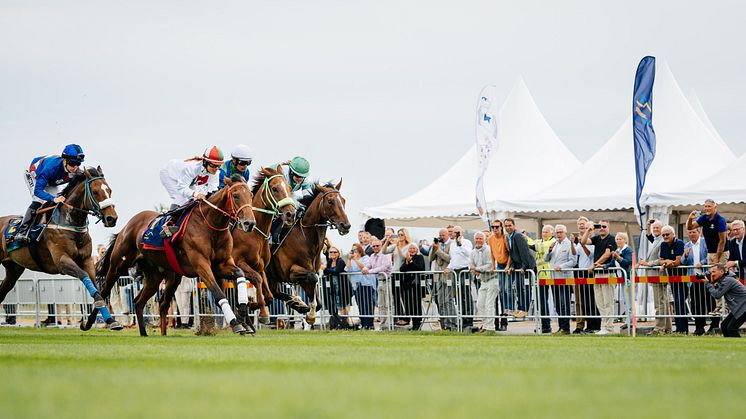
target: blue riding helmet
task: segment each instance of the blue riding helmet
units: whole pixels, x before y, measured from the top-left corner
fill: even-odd
[[[61,157],[70,163],[76,164],[80,164],[84,162],[85,156],[84,152],[81,146],[74,144],[68,144],[64,149],[61,155]]]

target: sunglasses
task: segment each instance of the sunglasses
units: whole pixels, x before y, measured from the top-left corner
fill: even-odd
[[[498,225],[492,225],[492,227],[491,225],[492,229],[498,229],[502,226]]]
[[[608,225],[601,225],[601,228],[604,229],[608,228]]]
[[[236,165],[245,166],[250,165],[252,161],[253,160],[236,160]]]
[[[663,233],[662,236],[665,237],[671,236],[671,233]]]
[[[329,251],[330,254],[335,253],[335,254],[340,252],[336,251]]]
[[[378,245],[372,245],[372,248],[379,248],[382,246]]]

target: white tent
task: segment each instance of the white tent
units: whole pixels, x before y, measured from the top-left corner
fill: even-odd
[[[580,162],[560,140],[544,118],[533,99],[522,78],[516,82],[500,110],[498,141],[485,176],[485,189],[488,202],[499,197],[506,199],[522,199],[543,189],[548,184],[544,176],[533,176],[527,172],[526,158],[530,157],[531,161],[564,160],[568,173],[580,166]],[[466,153],[449,169],[423,189],[398,201],[382,206],[365,208],[362,212],[364,217],[383,218],[389,223],[401,226],[430,227],[442,226],[446,222],[456,221],[468,227],[471,220],[473,225],[483,225],[476,214],[475,195],[475,183],[477,167],[477,153],[473,144]]]
[[[646,197],[681,189],[702,181],[735,160],[735,156],[714,130],[701,120],[696,111],[685,97],[667,65],[663,62],[658,66],[653,95],[653,123],[657,138],[656,157],[648,173],[641,202],[646,203]],[[630,115],[608,142],[576,171],[564,179],[527,199],[521,200],[503,200],[488,202],[488,208],[493,211],[513,212],[519,215],[548,218],[560,218],[558,213],[580,211],[625,211],[627,221],[633,220],[630,211],[635,205],[635,179],[632,122]],[[668,211],[660,208],[655,211]]]

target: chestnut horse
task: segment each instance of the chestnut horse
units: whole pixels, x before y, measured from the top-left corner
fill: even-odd
[[[204,281],[234,332],[243,334],[248,331],[236,318],[216,278],[243,279],[244,274],[236,265],[231,255],[233,243],[230,229],[236,225],[246,232],[251,231],[256,224],[251,205],[252,195],[248,185],[239,174],[225,180],[225,187],[197,204],[188,220],[183,238],[173,245],[176,258],[186,277],[199,277]],[[127,269],[137,263],[144,274],[144,286],[134,301],[140,336],[147,336],[143,319],[143,309],[147,302],[157,291],[162,280],[166,281],[165,290],[161,297],[159,306],[161,335],[166,335],[168,309],[181,279],[167,261],[164,251],[143,249],[142,237],[149,225],[159,214],[153,211],[142,211],[133,217],[118,235],[113,238],[99,267],[99,276],[102,280],[102,294],[107,297],[119,277],[127,274]],[[96,318],[89,317],[87,326],[91,325]]]
[[[107,227],[115,227],[118,218],[111,195],[112,191],[107,182],[100,167],[87,168],[73,178],[61,193],[65,198],[65,202],[40,209],[37,213],[43,213],[40,222],[46,226],[38,242],[32,241],[30,245],[8,252],[6,240],[1,240],[0,259],[7,273],[0,287],[0,303],[5,298],[25,269],[29,269],[50,274],[62,274],[76,277],[82,281],[94,301],[94,308],[102,310],[102,316],[110,329],[118,330],[123,327],[112,318],[105,306],[105,301],[91,279],[95,277],[95,270],[92,258],[92,242],[88,230],[88,215],[94,215]],[[0,235],[5,231],[9,223],[15,216],[0,217]]]
[[[295,220],[296,210],[296,205],[291,195],[290,188],[280,166],[275,169],[263,167],[254,178],[252,187],[253,199],[252,204],[256,219],[256,226],[251,232],[245,233],[237,230],[233,231],[233,258],[237,266],[242,269],[257,291],[257,304],[255,308],[259,308],[260,312],[259,320],[263,323],[269,323],[269,315],[265,301],[265,294],[271,303],[272,296],[267,284],[267,280],[264,272],[271,256],[269,240],[271,226],[275,217],[280,216],[285,226],[291,226]],[[238,288],[245,285],[237,284]]]
[[[336,186],[315,184],[311,194],[298,200],[307,208],[305,214],[293,226],[273,254],[266,272],[270,288],[278,299],[288,302],[288,307],[302,313],[308,313],[305,320],[310,324],[315,323],[315,316],[318,305],[316,291],[320,266],[320,256],[326,234],[327,228],[337,228],[342,236],[347,234],[351,226],[344,208],[346,201],[340,192],[341,180]],[[298,298],[280,291],[279,282],[297,283],[303,288],[312,304],[310,308]]]

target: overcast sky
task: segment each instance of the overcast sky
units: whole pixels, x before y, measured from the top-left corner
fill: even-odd
[[[737,156],[745,152],[744,117],[746,109],[744,4],[737,1],[658,1],[654,2],[542,1],[274,1],[198,2],[176,1],[2,1],[0,7],[0,165],[4,178],[0,214],[23,213],[30,200],[21,175],[34,156],[58,153],[68,141],[83,145],[90,163],[101,164],[114,193],[121,222],[115,229],[93,228],[94,242],[102,242],[136,212],[169,201],[158,179],[158,171],[169,159],[193,156],[212,143],[228,148],[242,142],[254,148],[256,164],[269,164],[300,154],[311,160],[313,177],[345,179],[342,187],[354,227],[360,226],[360,208],[389,203],[425,186],[473,145],[476,97],[484,84],[496,84],[502,101],[521,74],[550,125],[580,160],[585,160],[612,135],[630,112],[634,70],[644,54],[666,59],[685,92],[695,89],[716,128]],[[527,165],[546,166],[554,162],[535,162],[526,154]],[[331,238],[347,248],[352,238],[342,240]]]

